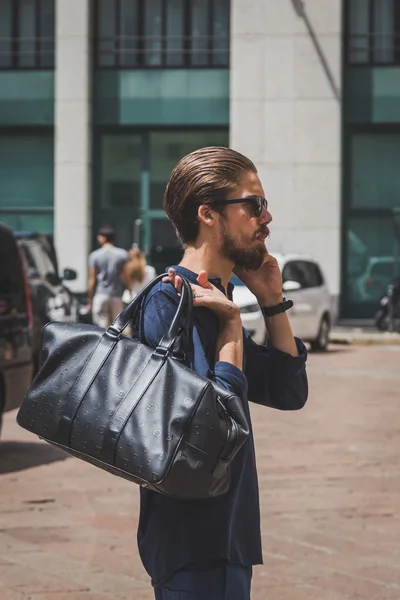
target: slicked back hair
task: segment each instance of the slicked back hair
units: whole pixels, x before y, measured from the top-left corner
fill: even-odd
[[[233,149],[216,146],[212,146],[199,149],[183,157],[174,168],[167,184],[164,196],[164,208],[176,231],[178,237],[184,246],[191,245],[196,241],[199,231],[199,224],[197,216],[199,206],[203,204],[211,204],[216,200],[226,199],[227,194],[240,184],[242,177],[247,173],[257,173],[257,169],[251,160]]]

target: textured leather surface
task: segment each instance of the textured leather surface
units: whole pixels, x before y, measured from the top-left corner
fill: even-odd
[[[229,464],[248,436],[248,426],[240,399],[226,390],[218,388],[214,382],[200,376],[173,357],[172,351],[179,327],[179,317],[164,341],[162,353],[158,352],[120,333],[128,315],[122,313],[110,329],[105,331],[96,326],[70,323],[49,323],[43,331],[40,369],[28,392],[17,418],[19,425],[50,442],[59,445],[72,454],[110,472],[173,497],[186,498],[207,498],[226,492],[229,486]],[[178,309],[187,318],[188,305],[186,296]]]

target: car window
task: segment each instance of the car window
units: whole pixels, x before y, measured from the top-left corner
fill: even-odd
[[[55,273],[54,265],[46,251],[44,250],[39,242],[31,241],[25,246],[30,255],[34,263],[34,265],[42,278],[45,278],[48,273]]]
[[[282,274],[284,284],[287,281],[294,281],[299,283],[303,289],[314,287],[318,287],[323,285],[323,277],[321,271],[316,263],[309,261],[291,261],[285,264]]]
[[[28,248],[22,244],[21,246],[20,244],[20,249],[21,255],[27,272],[28,274],[30,269],[36,269],[35,261],[34,260]]]
[[[304,275],[297,262],[291,261],[291,262],[286,263],[282,271],[283,284],[287,281],[294,281],[298,283],[303,287],[304,281]]]
[[[39,238],[41,246],[43,250],[47,255],[50,259],[53,265],[54,271],[58,273],[58,270],[57,259],[54,246],[51,237],[43,234]]]
[[[373,278],[378,276],[379,277],[383,277],[387,279],[390,279],[394,274],[393,263],[391,262],[378,262],[373,265],[371,272],[371,277]]]
[[[12,310],[16,310],[20,313],[25,311],[25,302],[24,285],[22,267],[17,245],[11,233],[7,230],[0,228],[0,262],[1,266],[0,271],[0,315],[9,314]]]
[[[304,262],[304,264],[308,274],[309,287],[318,287],[322,286],[324,282],[323,278],[322,273],[318,265],[314,262],[308,261],[309,262]]]

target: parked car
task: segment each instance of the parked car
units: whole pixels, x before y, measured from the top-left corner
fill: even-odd
[[[47,236],[38,233],[15,231],[14,235],[17,241],[26,270],[32,302],[33,314],[33,352],[35,364],[35,369],[37,368],[41,334],[43,328],[48,321],[74,322],[79,320],[79,303],[75,296],[63,282],[76,279],[77,273],[71,269],[64,269],[63,274],[59,275],[56,255],[52,244]]]
[[[276,255],[283,277],[283,288],[284,296],[294,302],[294,307],[288,311],[288,315],[295,335],[304,341],[310,342],[312,349],[319,350],[326,350],[329,342],[329,335],[332,324],[331,298],[328,287],[320,266],[315,260],[307,256],[297,255]],[[243,325],[251,334],[256,343],[264,343],[266,336],[264,319],[259,306],[255,297],[241,281],[235,277],[231,280],[235,286],[233,297],[234,301],[240,308]]]
[[[389,282],[395,276],[395,262],[393,256],[375,256],[369,258],[364,271],[362,275],[355,280],[355,291],[358,301],[369,302],[378,302],[385,290]]]
[[[29,288],[23,263],[16,242],[10,229],[0,223],[0,366],[0,430],[3,412],[18,408],[24,397],[31,380],[33,371],[32,342],[32,332],[33,322]]]

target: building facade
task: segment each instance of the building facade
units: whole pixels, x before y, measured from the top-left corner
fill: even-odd
[[[269,245],[272,252],[302,252],[318,258],[325,270],[337,310],[342,317],[367,318],[373,315],[380,290],[397,268],[396,207],[400,205],[399,189],[400,103],[399,2],[389,0],[175,0],[0,0],[0,219],[16,229],[38,230],[54,236],[61,268],[71,266],[78,271],[77,291],[85,288],[88,254],[95,245],[96,230],[103,225],[114,225],[121,247],[138,241],[158,270],[179,259],[181,251],[162,209],[163,190],[171,168],[185,153],[205,145],[231,145],[255,160],[275,218]]]

